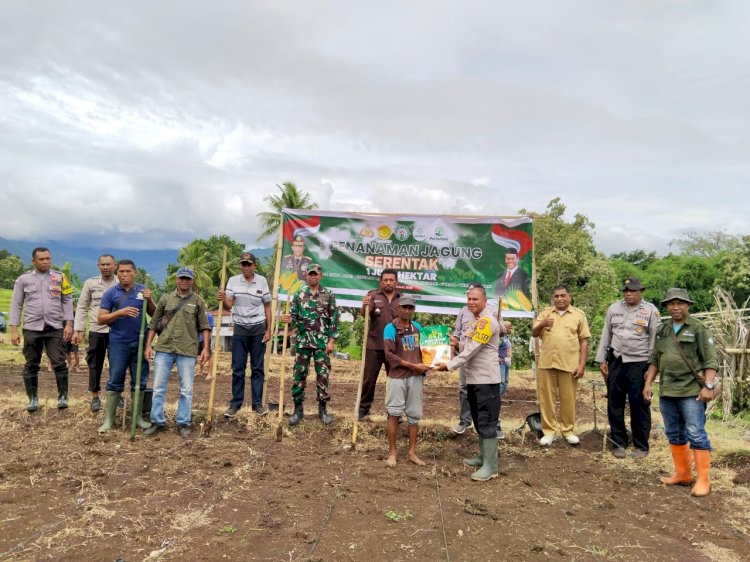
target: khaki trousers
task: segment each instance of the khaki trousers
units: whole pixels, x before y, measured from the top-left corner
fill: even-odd
[[[537,368],[537,395],[542,421],[542,428],[545,435],[555,435],[558,431],[558,425],[555,408],[557,396],[559,393],[559,432],[564,436],[573,435],[575,430],[576,410],[576,395],[578,383],[578,379],[573,378],[571,372],[555,369],[547,369]]]

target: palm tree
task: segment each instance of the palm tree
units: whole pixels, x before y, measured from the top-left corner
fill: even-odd
[[[298,209],[315,209],[319,206],[312,201],[309,194],[301,190],[292,182],[285,182],[281,185],[275,185],[281,191],[280,195],[269,194],[263,198],[272,211],[261,212],[257,214],[260,224],[263,229],[257,240],[260,241],[267,238],[276,236],[281,224],[281,213],[283,208]]]

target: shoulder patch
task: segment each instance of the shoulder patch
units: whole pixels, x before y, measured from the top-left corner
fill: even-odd
[[[491,319],[487,317],[480,317],[477,322],[474,330],[471,336],[472,340],[483,345],[489,343],[492,334]]]

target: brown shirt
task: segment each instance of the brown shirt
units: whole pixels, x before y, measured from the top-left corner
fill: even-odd
[[[544,328],[539,336],[542,340],[541,350],[537,367],[545,369],[555,369],[572,372],[578,367],[580,360],[580,340],[590,338],[590,333],[586,318],[583,311],[570,305],[562,315],[553,307],[548,307],[542,310],[536,320],[535,326],[549,317],[555,319],[552,328]]]
[[[384,350],[383,336],[385,327],[397,317],[400,292],[395,291],[394,296],[390,302],[382,288],[368,293],[370,300],[370,323],[367,338],[367,349],[372,350]]]

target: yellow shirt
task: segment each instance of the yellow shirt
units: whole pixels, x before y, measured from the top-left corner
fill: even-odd
[[[553,307],[548,307],[542,310],[536,320],[535,326],[550,317],[554,319],[553,327],[543,329],[540,335],[542,342],[538,363],[538,368],[549,369],[556,369],[571,372],[577,368],[580,361],[580,340],[591,337],[585,314],[576,307],[570,306],[562,315]]]

